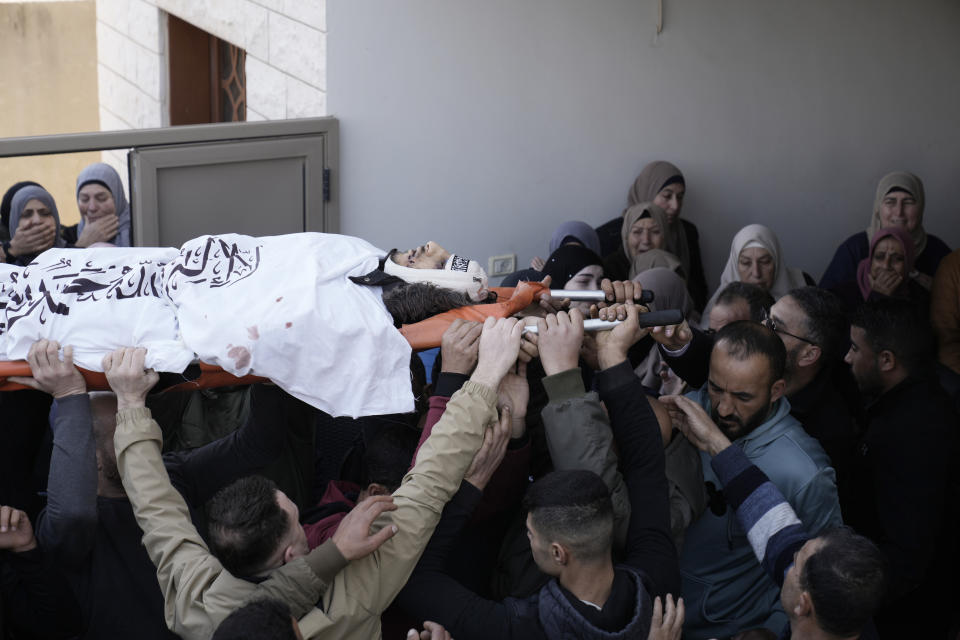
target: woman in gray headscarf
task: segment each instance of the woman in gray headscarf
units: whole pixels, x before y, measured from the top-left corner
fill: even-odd
[[[645,166],[629,190],[627,208],[624,213],[638,204],[649,202],[663,209],[667,217],[667,227],[664,233],[666,242],[664,249],[679,259],[692,298],[697,309],[702,309],[706,301],[708,292],[700,252],[698,231],[694,224],[680,217],[686,189],[684,176],[676,166],[666,161],[654,161]],[[621,248],[612,247],[613,233],[622,230],[622,217],[609,222],[598,228],[605,259],[605,268],[610,278],[620,274],[625,277],[630,266],[630,259]]]
[[[38,255],[49,248],[64,246],[61,231],[59,215],[53,196],[39,185],[29,185],[19,189],[13,197],[10,208],[9,225],[11,236],[11,243],[4,243],[3,247],[7,262],[23,266],[28,264]],[[40,234],[48,239],[41,243],[30,254],[18,255],[11,254],[11,246],[18,233]]]
[[[77,225],[64,228],[63,232],[66,243],[70,246],[87,247],[96,243],[107,243],[120,247],[130,247],[130,210],[120,177],[112,167],[103,163],[95,163],[85,168],[77,177],[77,201],[81,219]]]
[[[679,309],[692,327],[701,320],[687,289],[687,284],[674,270],[664,267],[656,267],[637,274],[631,279],[641,285],[643,289],[653,291],[654,301],[648,306],[653,311]],[[635,370],[643,385],[651,391],[664,395],[681,393],[685,384],[665,365],[658,348],[653,348]]]

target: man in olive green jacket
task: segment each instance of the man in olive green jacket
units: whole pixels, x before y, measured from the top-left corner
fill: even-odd
[[[446,411],[417,455],[416,463],[392,498],[357,506],[360,511],[343,533],[305,555],[272,568],[267,581],[258,585],[230,575],[207,547],[192,524],[181,496],[173,489],[161,463],[161,432],[144,405],[144,398],[157,379],[154,371],[143,371],[144,349],[123,348],[105,357],[103,369],[119,400],[115,444],[122,481],[144,535],[144,544],[155,566],[164,596],[167,626],[186,640],[205,640],[231,611],[255,596],[274,595],[290,601],[304,638],[372,638],[380,636],[380,615],[409,577],[433,531],[447,501],[455,493],[480,446],[487,426],[497,421],[496,390],[501,379],[518,358],[521,326],[513,319],[488,319],[481,334],[478,365],[470,380],[448,403]],[[300,605],[314,594],[320,602],[306,610]],[[501,419],[510,421],[509,412],[505,410]],[[371,521],[375,534],[368,533]]]

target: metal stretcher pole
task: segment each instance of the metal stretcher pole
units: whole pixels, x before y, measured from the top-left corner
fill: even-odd
[[[649,327],[673,325],[683,322],[684,318],[683,313],[679,310],[665,310],[640,314],[638,319],[641,327]],[[598,319],[589,319],[584,321],[584,331],[604,331],[612,329],[622,321],[606,321]],[[538,333],[538,328],[534,325],[524,326],[523,333]]]

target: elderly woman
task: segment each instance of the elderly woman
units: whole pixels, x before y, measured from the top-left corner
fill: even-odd
[[[31,262],[36,256],[50,248],[64,246],[60,233],[60,221],[56,204],[51,194],[38,185],[30,184],[17,190],[11,201],[9,217],[10,241],[3,243],[3,252],[6,262],[23,266]]]
[[[81,219],[78,224],[63,229],[64,240],[68,246],[83,248],[99,243],[107,243],[115,246],[130,247],[130,208],[125,195],[120,177],[112,167],[103,163],[95,163],[85,168],[78,176],[76,192]]]
[[[887,227],[879,230],[874,234],[870,244],[869,255],[859,263],[855,279],[836,286],[831,289],[840,298],[848,312],[852,312],[865,301],[873,301],[889,297],[896,297],[910,300],[925,310],[930,304],[930,295],[927,289],[909,277],[915,266],[914,245],[911,235],[903,227]]]
[[[905,229],[911,237],[914,245],[915,265],[909,276],[928,289],[941,259],[950,253],[950,248],[939,238],[925,231],[922,224],[925,200],[923,183],[918,176],[908,172],[892,172],[881,178],[876,191],[873,212],[868,228],[851,236],[838,247],[820,282],[822,288],[831,288],[856,279],[860,263],[870,255],[870,241],[879,229],[896,226]]]
[[[703,314],[703,319],[708,319],[711,311],[721,291],[731,282],[739,281],[754,284],[778,299],[794,288],[815,284],[811,278],[799,269],[787,267],[783,259],[778,239],[770,229],[760,224],[751,224],[743,228],[734,236],[729,257],[722,274],[719,286],[707,304]]]
[[[708,293],[699,245],[699,235],[695,225],[680,217],[686,189],[684,176],[674,164],[663,161],[655,161],[645,166],[628,192],[628,208],[641,203],[650,202],[659,207],[666,213],[667,221],[663,232],[666,239],[665,249],[677,257],[687,280],[687,286],[697,309],[702,309]],[[598,228],[604,258],[613,253],[619,253],[616,243],[616,233],[622,229],[622,218],[617,218]],[[620,263],[629,265],[629,260],[619,258]]]
[[[663,209],[649,201],[628,207],[624,214],[621,227],[621,246],[616,252],[604,261],[604,271],[610,278],[619,280],[631,278],[644,270],[658,266],[666,266],[680,273],[681,277],[686,277],[681,261],[673,252],[668,244],[668,217]]]

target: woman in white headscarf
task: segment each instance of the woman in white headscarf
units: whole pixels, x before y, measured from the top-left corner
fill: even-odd
[[[81,219],[77,225],[63,228],[62,232],[67,245],[79,248],[88,247],[97,243],[107,243],[114,246],[123,247],[131,246],[130,237],[131,213],[119,174],[109,165],[102,163],[88,165],[77,177],[76,197]]]
[[[926,232],[923,225],[925,198],[924,187],[920,177],[908,172],[898,171],[885,175],[880,181],[876,190],[872,216],[867,229],[851,236],[838,247],[820,282],[819,287],[830,289],[856,279],[859,264],[870,256],[870,241],[880,229],[897,226],[907,230],[914,243],[915,264],[910,277],[929,290],[933,277],[940,262],[952,250],[939,238]]]
[[[734,236],[729,257],[721,276],[720,284],[707,304],[702,317],[706,320],[720,292],[731,282],[740,281],[757,285],[778,299],[793,289],[814,284],[811,278],[799,269],[788,267],[783,258],[779,242],[776,236],[769,228],[759,224],[751,224],[743,228]]]

